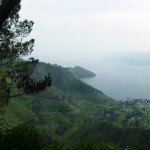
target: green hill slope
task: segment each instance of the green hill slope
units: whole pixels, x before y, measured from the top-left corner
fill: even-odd
[[[14,125],[19,123],[23,121],[27,122],[31,122],[38,126],[43,130],[45,130],[52,135],[57,138],[61,138],[65,133],[73,128],[81,122],[89,117],[93,116],[94,118],[95,113],[107,107],[108,108],[116,105],[117,103],[116,101],[110,98],[105,95],[100,91],[86,84],[78,79],[71,73],[65,68],[55,65],[48,64],[44,63],[39,63],[36,68],[33,75],[37,80],[42,79],[46,73],[51,72],[52,83],[52,87],[48,88],[44,91],[38,94],[31,95],[19,97],[11,100],[5,114],[6,121],[11,121]]]
[[[85,83],[78,79],[71,73],[65,68],[62,67],[57,65],[52,65],[44,63],[39,63],[36,68],[33,75],[36,79],[40,79],[44,77],[44,75],[48,73],[49,71],[51,74],[52,82],[52,86],[56,88],[58,90],[66,94],[63,96],[67,95],[74,98],[79,99],[94,101],[102,102],[111,101],[116,102],[110,98],[109,98],[100,91]],[[47,90],[37,95],[39,95],[42,97],[47,95],[47,98],[51,97],[52,93],[51,93],[48,91],[52,88],[48,88]]]
[[[38,94],[31,95],[27,95],[10,100],[8,107],[6,107],[5,112],[4,118],[10,126],[15,126],[22,122],[29,123],[36,125],[40,130],[44,138],[50,143],[51,139],[56,140],[60,142],[72,144],[78,143],[84,139],[87,141],[91,140],[95,142],[103,141],[103,142],[107,141],[112,142],[118,145],[119,144],[124,147],[131,145],[135,150],[138,145],[141,142],[149,148],[150,132],[149,130],[150,126],[150,112],[149,114],[150,102],[147,100],[140,100],[122,101],[118,102],[108,97],[100,91],[86,84],[77,78],[71,73],[67,69],[57,65],[53,65],[44,63],[39,63],[35,69],[33,76],[38,80],[44,77],[47,73],[51,72],[52,82],[52,86],[44,91]],[[148,128],[146,129],[140,129],[142,128]],[[136,137],[140,137],[137,140]]]

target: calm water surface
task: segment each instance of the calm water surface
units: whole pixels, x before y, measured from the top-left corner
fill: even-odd
[[[105,93],[107,95],[117,100],[129,98],[137,98],[150,99],[150,65],[140,65],[130,64],[119,62],[111,62],[101,61],[101,62],[93,64],[92,63],[88,64],[84,64],[83,68],[84,67],[96,73],[97,76],[93,78],[91,78],[83,79],[83,81],[89,84]]]

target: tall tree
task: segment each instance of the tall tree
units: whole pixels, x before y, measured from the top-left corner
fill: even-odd
[[[10,98],[16,96],[27,94],[35,93],[39,92],[43,90],[47,87],[51,85],[51,79],[49,74],[43,79],[39,81],[37,81],[31,77],[34,70],[34,68],[38,62],[38,60],[31,58],[27,61],[21,60],[20,57],[28,55],[33,51],[34,41],[34,39],[28,40],[30,41],[25,41],[25,38],[29,35],[32,30],[33,22],[31,21],[26,20],[20,21],[19,16],[20,5],[17,5],[10,14],[8,18],[4,22],[0,31],[0,106],[2,106],[7,103]]]
[[[1,29],[2,25],[7,18],[8,18],[11,12],[16,6],[17,5],[19,4],[21,0],[1,0],[0,3],[0,27]]]

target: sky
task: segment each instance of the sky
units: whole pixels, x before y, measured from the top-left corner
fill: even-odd
[[[41,61],[52,63],[75,62],[73,63],[83,62],[98,61],[103,55],[108,54],[114,53],[135,52],[150,52],[150,0],[21,0],[22,8],[20,13],[22,19],[29,19],[35,22],[32,33],[29,38],[35,38],[35,43],[34,50],[31,56],[38,58]]]

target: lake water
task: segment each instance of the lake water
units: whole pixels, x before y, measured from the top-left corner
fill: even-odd
[[[117,100],[119,100],[129,98],[135,98],[150,99],[150,65],[138,65],[120,62],[106,61],[101,61],[101,62],[93,64],[84,64],[83,67],[85,67],[90,70],[96,73],[96,77],[92,78],[83,79],[83,81],[87,83],[100,90],[107,95]]]

